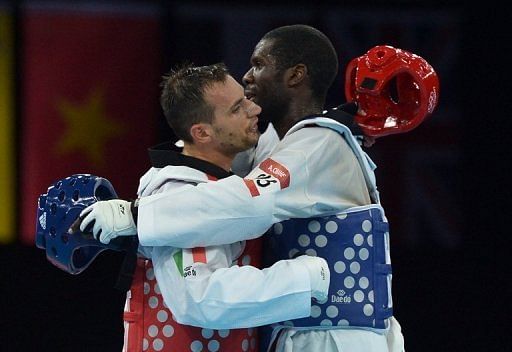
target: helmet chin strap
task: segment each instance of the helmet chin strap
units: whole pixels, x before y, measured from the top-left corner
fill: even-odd
[[[426,60],[419,56],[406,51],[389,46],[381,45],[373,48],[363,55],[352,60],[347,67],[345,78],[345,94],[348,101],[355,101],[358,105],[359,109],[356,117],[356,121],[366,135],[376,137],[407,132],[419,126],[427,116],[431,114],[439,102],[439,81],[436,73],[432,67]]]

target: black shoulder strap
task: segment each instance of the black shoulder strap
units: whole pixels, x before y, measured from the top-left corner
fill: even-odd
[[[348,127],[354,136],[360,136],[364,135],[361,129],[355,121],[354,116],[357,112],[358,107],[356,103],[351,102],[340,105],[334,108],[329,109],[319,115],[310,115],[303,118],[300,121],[318,117],[324,117],[332,119]]]
[[[117,281],[114,287],[120,291],[125,292],[129,290],[132,284],[137,262],[137,256],[139,241],[137,236],[129,236],[123,238],[126,251],[118,276]]]

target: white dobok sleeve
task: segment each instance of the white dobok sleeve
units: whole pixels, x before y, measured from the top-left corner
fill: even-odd
[[[224,329],[252,327],[309,316],[311,303],[311,289],[307,269],[302,263],[292,260],[281,261],[268,268],[261,270],[249,265],[242,266],[232,265],[234,252],[239,252],[237,244],[180,250],[167,247],[154,247],[152,258],[156,278],[165,302],[179,323],[189,325],[215,329]],[[204,259],[198,261],[197,256]]]
[[[244,178],[233,176],[215,182],[200,184],[193,188],[169,194],[162,193],[140,198],[138,213],[138,234],[141,245],[158,246],[170,246],[186,248],[232,243],[260,236],[274,223],[293,218],[303,218],[334,213],[352,206],[368,204],[369,198],[361,169],[350,147],[338,133],[327,128],[312,127],[301,129],[285,137],[275,149],[273,154]]]

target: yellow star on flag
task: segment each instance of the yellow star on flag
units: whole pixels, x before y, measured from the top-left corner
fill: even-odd
[[[125,130],[121,124],[109,118],[106,112],[104,101],[104,95],[101,89],[96,89],[91,94],[86,101],[81,104],[73,103],[63,99],[57,103],[57,109],[63,119],[66,123],[66,128],[61,138],[57,143],[56,150],[60,155],[67,154],[74,152],[80,152],[84,154],[93,165],[104,165],[105,144],[111,139],[123,134]]]

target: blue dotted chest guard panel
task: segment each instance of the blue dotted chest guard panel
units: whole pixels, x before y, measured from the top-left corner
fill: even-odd
[[[84,208],[98,201],[119,198],[110,182],[103,178],[87,174],[76,174],[58,181],[49,187],[47,193],[39,195],[36,224],[36,247],[46,250],[46,258],[57,267],[71,274],[79,274],[88,267],[98,254],[107,249],[124,250],[126,246],[124,241],[112,241],[107,245],[103,244],[88,234],[82,233],[79,229],[73,233],[69,233],[68,230]]]
[[[345,212],[332,216],[318,218],[294,219],[275,224],[267,234],[268,251],[265,265],[270,265],[281,259],[291,259],[303,254],[322,257],[328,262],[331,274],[328,300],[325,304],[313,303],[310,317],[285,322],[281,325],[299,327],[322,327],[326,328],[341,327],[356,327],[385,328],[385,320],[392,316],[391,285],[391,266],[389,254],[389,229],[380,205],[352,208]]]

